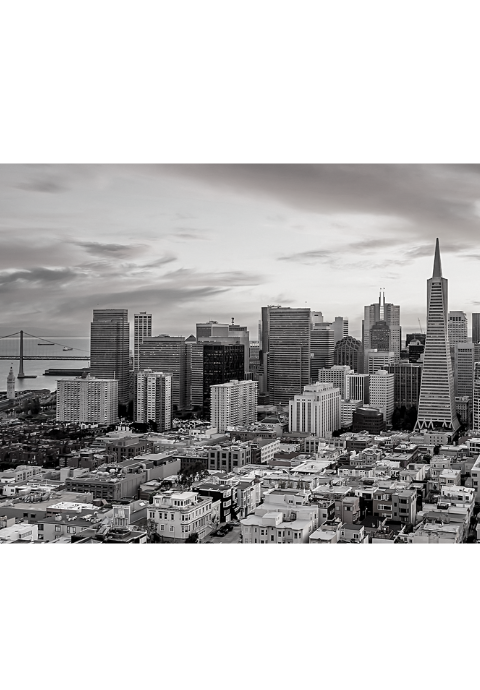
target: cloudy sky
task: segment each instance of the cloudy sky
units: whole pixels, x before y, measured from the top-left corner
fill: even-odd
[[[132,318],[135,311],[152,311],[154,333],[191,334],[199,320],[234,321],[249,326],[252,339],[256,338],[261,306],[272,304],[321,310],[328,321],[339,315],[349,317],[351,335],[360,336],[363,305],[377,301],[379,288],[384,286],[387,300],[401,305],[401,322],[405,333],[425,323],[426,279],[431,275],[435,237],[440,238],[444,276],[449,279],[450,309],[480,311],[478,269],[480,265],[480,166],[388,165],[211,165],[115,165],[1,165],[0,170],[0,246],[1,336],[23,328],[31,333],[45,335],[88,335],[93,307],[127,307]]]

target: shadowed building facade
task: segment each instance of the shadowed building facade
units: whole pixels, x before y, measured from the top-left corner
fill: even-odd
[[[129,326],[127,309],[94,309],[91,327],[90,354],[90,375],[98,379],[116,379],[118,383],[118,404],[127,404],[129,397]]]

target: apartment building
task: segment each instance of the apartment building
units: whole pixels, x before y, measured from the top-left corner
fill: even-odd
[[[200,541],[209,533],[211,526],[212,498],[208,496],[201,496],[195,492],[169,490],[156,494],[153,498],[153,503],[148,510],[148,519],[155,523],[157,533],[166,541],[182,543],[193,533],[197,533]]]

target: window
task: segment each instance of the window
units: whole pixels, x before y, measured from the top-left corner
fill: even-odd
[[[170,532],[173,532],[174,530],[174,526],[170,526]]]
[[[165,530],[165,525],[163,524],[160,525],[160,530],[163,531]]]
[[[57,525],[55,527],[55,532],[61,532],[61,526]]]
[[[38,539],[41,540],[45,539],[44,538],[44,536],[40,534],[39,536],[38,534]]]
[[[174,515],[172,512],[170,515],[170,519],[173,520],[174,520]]]
[[[273,542],[275,539],[273,533],[271,536],[271,541]]]
[[[43,531],[44,529],[44,525],[42,524],[38,524],[38,529],[39,531]]]
[[[155,512],[151,511],[150,514],[150,518],[153,519],[155,518]]]

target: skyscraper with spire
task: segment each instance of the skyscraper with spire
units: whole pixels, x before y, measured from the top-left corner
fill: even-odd
[[[455,410],[454,383],[448,336],[448,281],[442,275],[439,241],[437,237],[432,278],[427,281],[427,328],[423,368],[420,393],[418,415],[415,430],[422,430],[448,432],[455,433],[460,426]]]
[[[400,312],[400,306],[385,302],[385,290],[380,289],[378,302],[364,307],[364,317],[362,325],[362,338],[364,354],[364,370],[368,371],[368,354],[369,350],[374,349],[381,351],[393,352],[395,361],[399,361],[400,357],[401,341]]]

